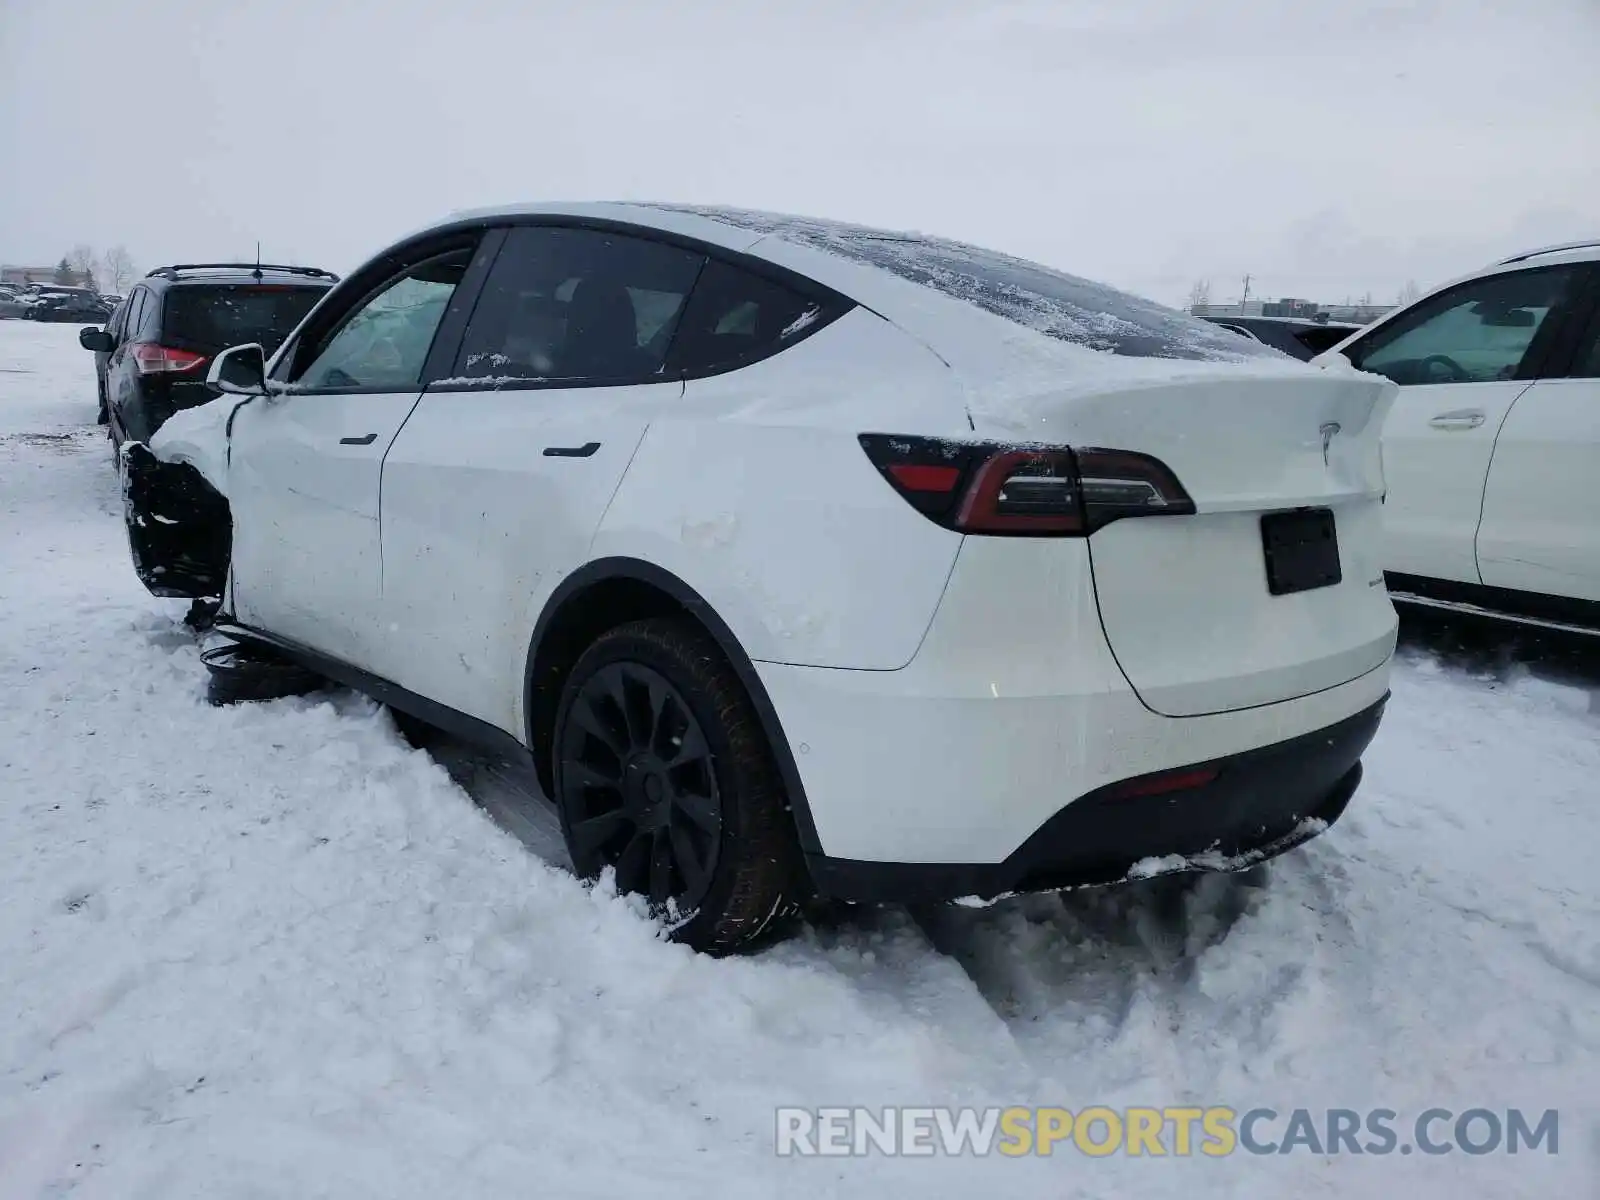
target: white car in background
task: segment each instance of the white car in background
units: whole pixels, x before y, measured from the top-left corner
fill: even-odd
[[[1600,632],[1600,240],[1527,251],[1458,279],[1384,318],[1313,360],[1316,365],[1353,366],[1385,376],[1400,386],[1383,437],[1386,495],[1384,563],[1396,601],[1489,613],[1526,624]]]
[[[160,595],[196,595],[227,573],[219,627],[431,723],[533,759],[582,874],[614,868],[619,887],[646,895],[692,946],[745,946],[806,893],[859,901],[989,897],[1182,870],[1239,870],[1324,830],[1349,803],[1385,703],[1397,621],[1381,577],[1381,427],[1396,388],[1373,375],[1325,373],[1195,318],[1022,260],[934,238],[735,210],[589,203],[465,213],[401,241],[330,291],[268,363],[254,346],[219,355],[210,378],[230,395],[177,416],[126,458],[129,537],[140,576]]]

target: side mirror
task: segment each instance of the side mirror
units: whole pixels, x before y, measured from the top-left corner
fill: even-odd
[[[114,339],[110,333],[102,329],[91,326],[81,329],[78,338],[80,344],[84,349],[99,353],[109,353],[114,349],[115,343]]]
[[[1354,369],[1351,361],[1344,353],[1337,349],[1329,349],[1318,354],[1309,360],[1310,365],[1326,369],[1330,368],[1346,370]]]
[[[263,347],[258,342],[228,348],[213,359],[206,382],[219,392],[241,395],[262,396],[267,395],[265,355]]]

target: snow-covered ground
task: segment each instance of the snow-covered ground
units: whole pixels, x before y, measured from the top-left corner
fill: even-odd
[[[1415,645],[1406,649],[1363,791],[1332,832],[1253,875],[934,911],[861,913],[749,959],[715,962],[661,941],[630,904],[573,880],[536,815],[515,839],[371,703],[350,694],[218,711],[203,704],[203,673],[178,605],[146,596],[127,563],[110,454],[96,426],[91,362],[69,326],[0,322],[0,1197],[174,1197],[825,1196],[1595,1196],[1600,1135],[1600,674],[1553,683],[1519,667],[1492,676]],[[776,1106],[893,1104],[1305,1107],[1561,1110],[1559,1154],[1089,1158],[1065,1146],[1050,1158],[777,1158],[772,1147]],[[457,777],[513,825],[525,816],[504,774],[454,763]]]

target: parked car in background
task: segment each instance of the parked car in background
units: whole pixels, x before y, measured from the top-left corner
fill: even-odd
[[[1345,340],[1362,326],[1342,322],[1320,321],[1304,318],[1216,315],[1206,315],[1204,319],[1284,352],[1302,361],[1306,361]]]
[[[112,310],[93,289],[50,286],[40,288],[36,294],[36,299],[23,314],[24,319],[46,322],[70,323],[103,322],[109,319]]]
[[[642,894],[689,945],[721,950],[747,945],[806,893],[853,900],[939,900],[1104,883],[1159,870],[1241,869],[1312,837],[1345,811],[1385,703],[1397,622],[1380,574],[1380,428],[1395,388],[1371,375],[1323,373],[1184,313],[1013,257],[924,236],[734,210],[592,203],[495,209],[457,216],[388,248],[341,284],[270,358],[248,345],[217,356],[209,378],[230,395],[127,451],[127,525],[136,568],[158,595],[222,596],[218,628],[469,737],[533,758],[581,874],[614,868],[618,888]],[[191,502],[200,478],[206,471],[210,506]]]
[[[30,318],[47,293],[54,295],[70,295],[78,293],[81,289],[52,285],[27,284],[18,286],[13,284],[11,299],[0,298],[0,316],[24,319]]]
[[[1384,561],[1396,601],[1486,611],[1518,622],[1600,630],[1600,240],[1527,251],[1449,283],[1368,327],[1315,361],[1336,370],[1351,365],[1392,379],[1401,389],[1382,438],[1388,486]]]
[[[146,441],[173,412],[205,403],[216,396],[204,380],[212,355],[229,346],[251,341],[273,351],[339,277],[319,268],[263,264],[182,264],[155,269],[134,287],[103,330],[83,330],[79,342],[95,354],[100,416],[117,448],[127,439]]]
[[[24,288],[11,285],[0,285],[0,319],[20,319],[33,302],[33,296]]]
[[[124,300],[124,295],[113,293],[102,293],[101,298],[103,302],[113,309]]]

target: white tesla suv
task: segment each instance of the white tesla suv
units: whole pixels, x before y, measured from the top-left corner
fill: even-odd
[[[747,944],[806,894],[865,901],[990,897],[1184,869],[1235,869],[1282,851],[1334,822],[1350,800],[1385,701],[1397,622],[1380,572],[1380,429],[1395,386],[1373,375],[1324,373],[1194,318],[1034,264],[950,241],[771,214],[633,204],[508,207],[459,215],[393,245],[330,292],[267,363],[257,347],[232,348],[211,366],[220,399],[180,415],[125,457],[130,540],[139,574],[160,595],[219,595],[221,626],[430,723],[533,759],[582,874],[613,868],[618,887],[648,895],[683,941],[716,951]]]

